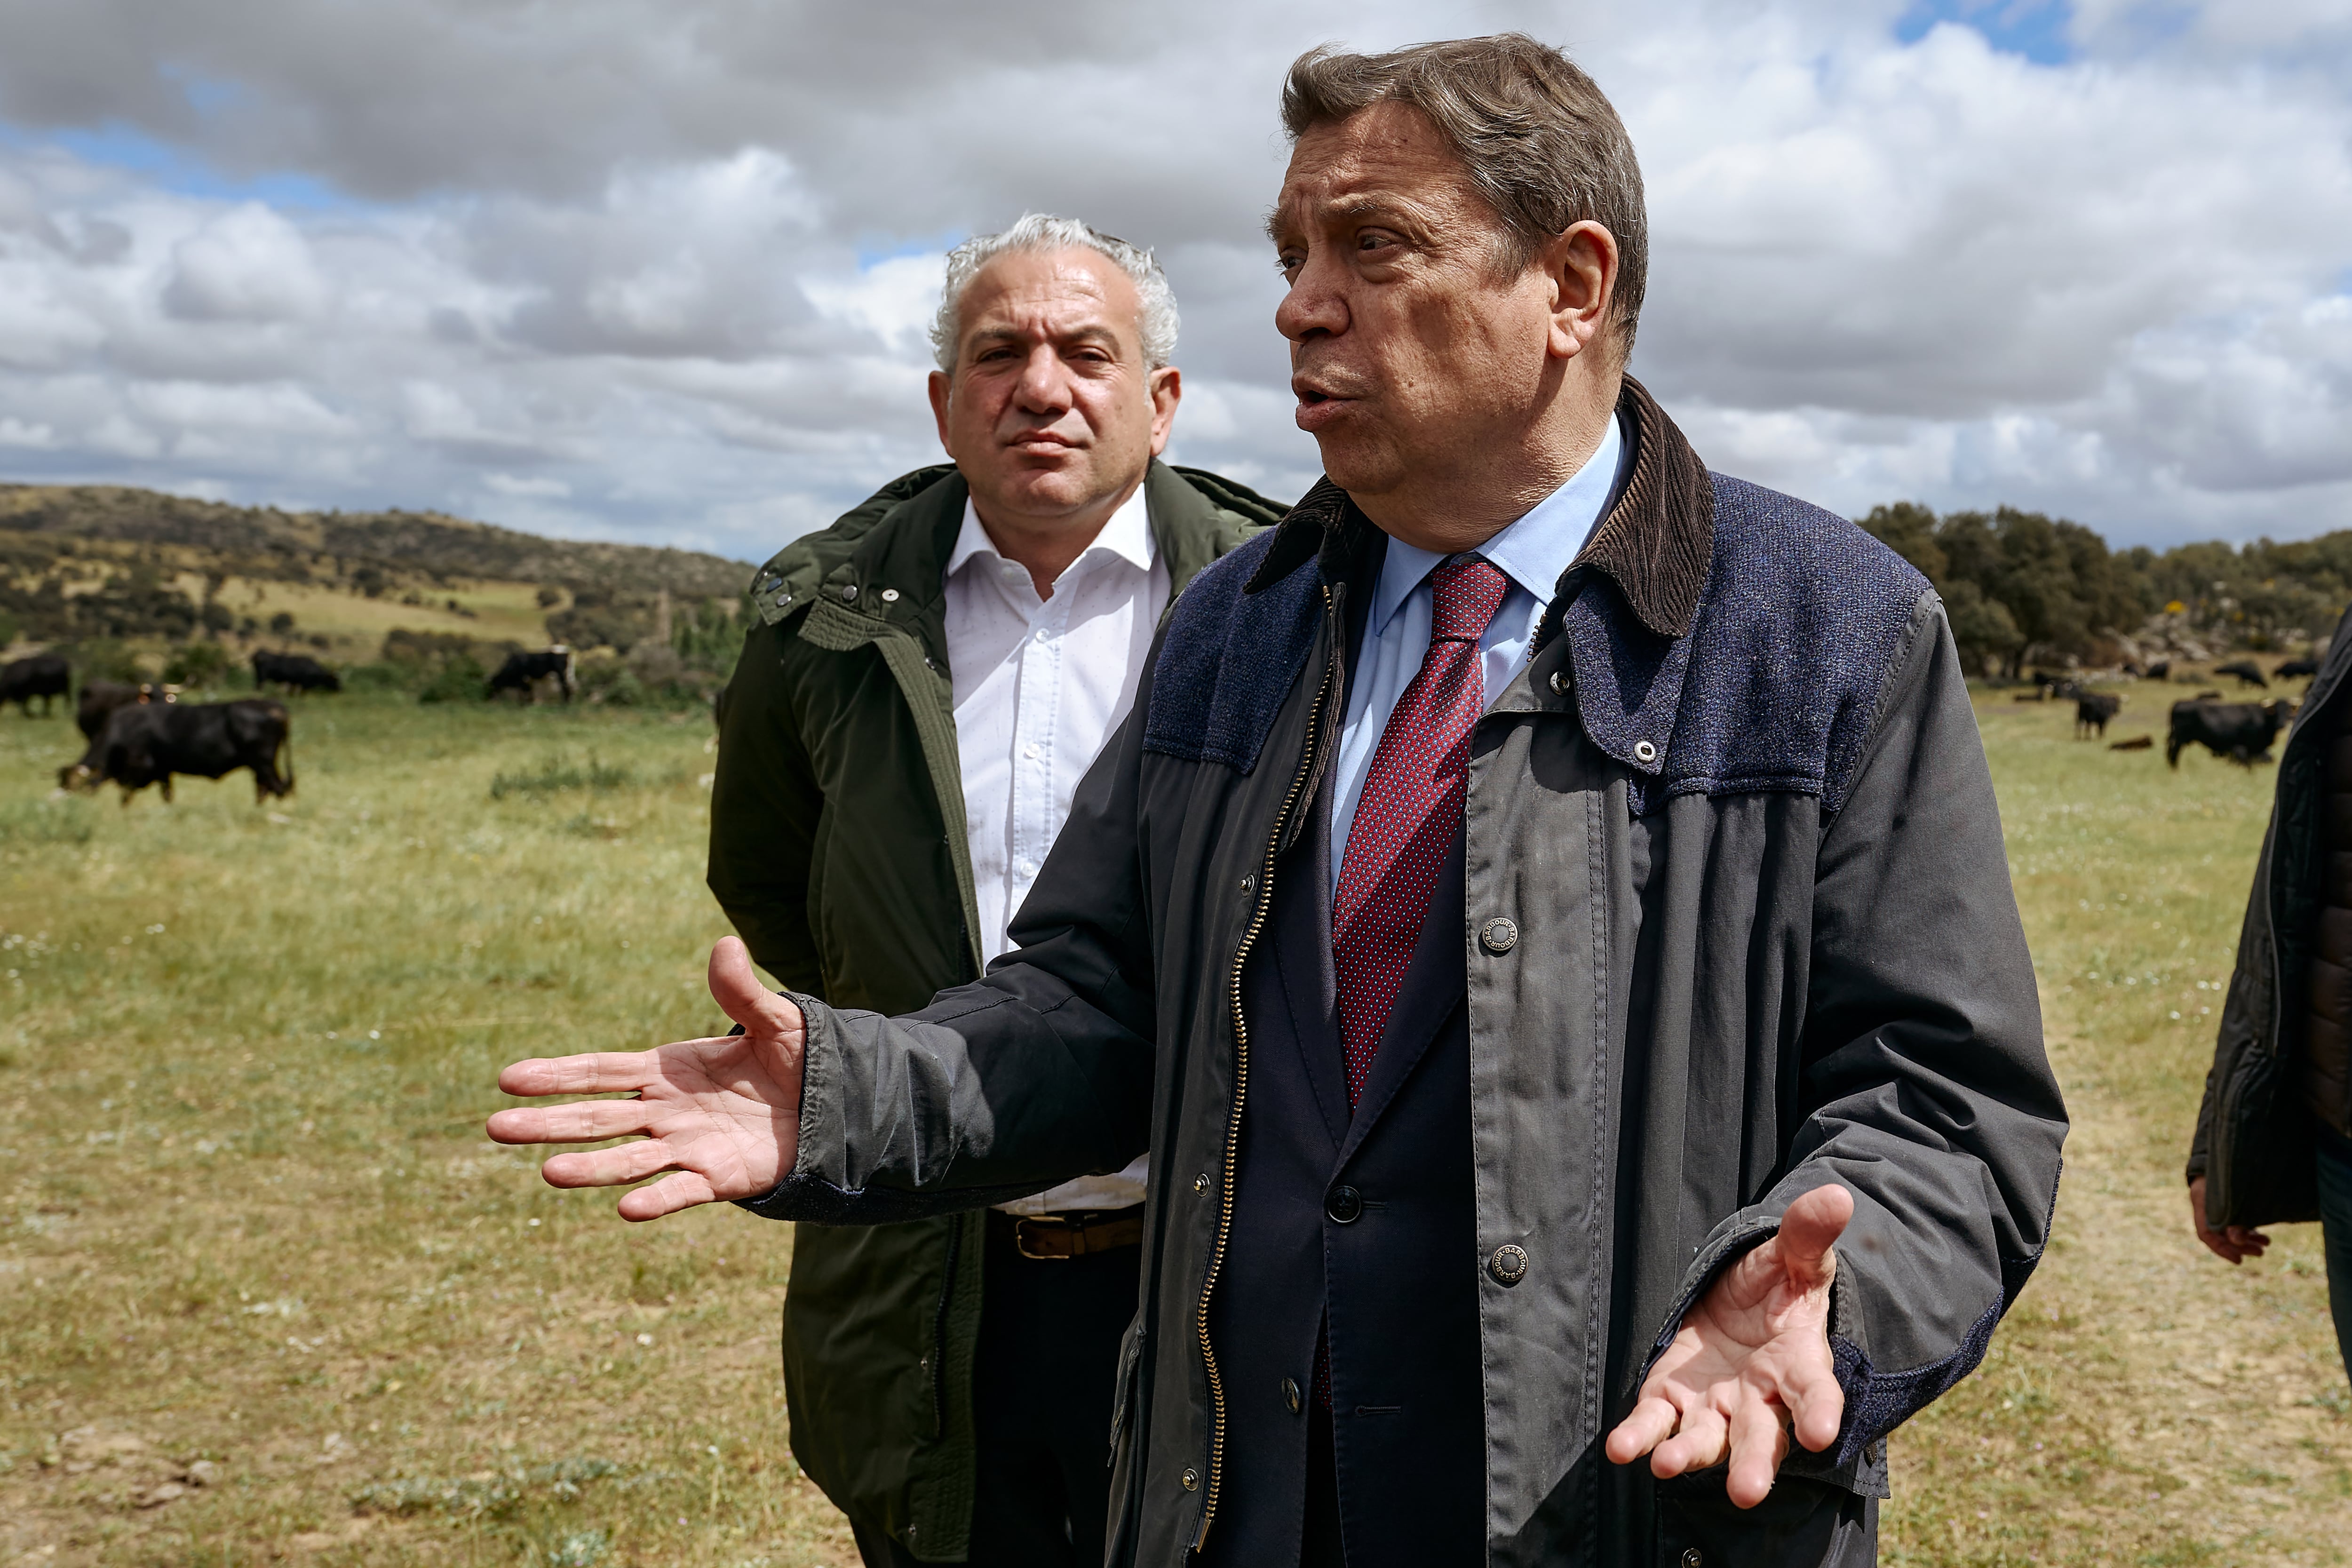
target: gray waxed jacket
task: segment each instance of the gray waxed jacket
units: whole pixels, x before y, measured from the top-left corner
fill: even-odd
[[[1479,1279],[1490,1563],[1868,1563],[1889,1430],[1969,1372],[2044,1247],[2064,1131],[1986,764],[1940,603],[1922,577],[1845,520],[1706,470],[1648,394],[1629,381],[1620,407],[1636,440],[1631,473],[1544,616],[1530,660],[1477,725],[1465,812],[1469,1038]],[[1176,606],[1130,720],[1089,775],[1013,933],[1019,950],[908,1018],[836,1011],[811,1002],[798,1163],[756,1213],[854,1225],[994,1202],[1152,1151],[1141,1305],[1121,1359],[1112,1561],[1177,1568],[1213,1528],[1223,1491],[1252,1482],[1222,1468],[1228,1398],[1208,1324],[1236,1185],[1232,1155],[1248,1104],[1249,1031],[1237,977],[1259,949],[1277,852],[1297,832],[1344,712],[1345,586],[1381,536],[1328,482],[1280,525],[1205,569]],[[1600,1444],[1696,1294],[1805,1190],[1835,1180],[1858,1200],[1840,1250],[1832,1338],[1848,1414],[1832,1451],[1791,1457],[1770,1500],[1747,1513],[1728,1507],[1719,1471],[1664,1483],[1604,1460]],[[1479,941],[1495,919],[1516,922],[1515,942]]]

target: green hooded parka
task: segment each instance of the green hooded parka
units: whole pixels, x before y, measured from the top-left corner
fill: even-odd
[[[978,978],[981,961],[945,631],[944,569],[961,528],[969,489],[952,465],[903,475],[828,528],[791,543],[758,572],[751,594],[759,615],[720,705],[708,883],[757,962],[784,987],[841,1006],[896,1015],[924,1006],[938,991]],[[793,1451],[803,1468],[845,1513],[896,1538],[926,1562],[965,1557],[976,1468],[970,1388],[982,1310],[982,1210],[877,1228],[797,1226],[782,1340]],[[1153,461],[1144,483],[1150,531],[1171,573],[1171,607],[1199,569],[1281,518],[1286,509],[1226,479]]]

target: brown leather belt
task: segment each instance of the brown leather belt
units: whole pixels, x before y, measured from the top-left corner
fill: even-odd
[[[1038,1216],[1013,1216],[1013,1238],[1018,1254],[1031,1259],[1068,1259],[1139,1245],[1143,1236],[1143,1206],[1104,1212]]]

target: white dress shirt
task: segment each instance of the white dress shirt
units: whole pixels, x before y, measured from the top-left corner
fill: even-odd
[[[1509,592],[1480,642],[1486,700],[1490,705],[1528,661],[1534,631],[1565,570],[1575,560],[1617,487],[1621,464],[1632,450],[1612,418],[1595,452],[1569,480],[1475,551],[1510,579]],[[1392,710],[1427,657],[1433,623],[1432,570],[1448,558],[1390,538],[1355,665],[1337,765],[1331,832],[1331,872],[1335,896],[1348,837],[1367,775]]]
[[[1145,494],[1140,486],[1105,524],[1094,542],[1055,580],[1052,598],[1040,601],[1027,568],[1001,555],[969,501],[945,574],[945,622],[968,833],[984,963],[1008,950],[1006,931],[1067,816],[1076,786],[1131,707],[1159,621],[1171,597],[1171,575],[1150,531]],[[1147,1159],[1140,1157],[1119,1173],[1077,1179],[1001,1207],[1020,1215],[1118,1208],[1143,1202]]]

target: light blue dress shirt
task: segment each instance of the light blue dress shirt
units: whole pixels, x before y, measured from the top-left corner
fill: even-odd
[[[1620,468],[1631,449],[1612,418],[1597,449],[1574,476],[1474,552],[1504,572],[1511,584],[1505,601],[1480,642],[1486,700],[1490,704],[1526,664],[1535,628],[1562,574],[1582,548],[1617,486]],[[1426,658],[1433,622],[1430,572],[1448,558],[1391,538],[1372,600],[1352,678],[1334,783],[1331,863],[1335,894],[1348,837],[1370,766],[1393,708]]]

